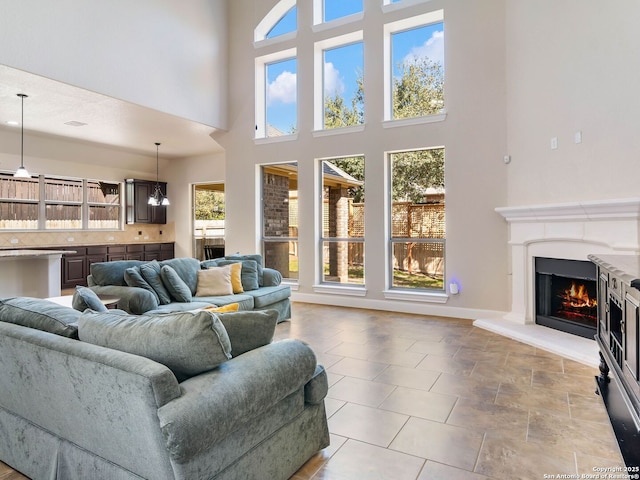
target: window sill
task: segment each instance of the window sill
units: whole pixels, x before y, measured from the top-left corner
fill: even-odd
[[[383,128],[392,128],[432,123],[442,122],[446,120],[447,116],[447,112],[426,116],[409,118],[403,119],[387,120],[383,122]]]
[[[256,138],[254,139],[254,143],[257,145],[286,142],[290,141],[294,141],[298,139],[298,134],[294,134],[290,135],[286,135],[274,137]]]
[[[421,4],[430,2],[432,0],[405,0],[399,3],[389,3],[382,6],[383,13],[388,13],[394,11]]]
[[[449,295],[443,292],[425,292],[423,291],[417,292],[405,290],[386,290],[383,292],[385,299],[391,300],[412,301],[430,303],[440,303],[444,304],[448,301]]]
[[[361,21],[364,19],[364,12],[358,12],[344,17],[342,17],[326,22],[318,23],[312,26],[313,33],[316,33],[328,30]]]
[[[355,296],[362,297],[366,296],[367,291],[364,286],[360,287],[347,286],[343,285],[338,285],[318,284],[313,286],[314,293],[319,293],[336,295]]]
[[[254,41],[254,48],[257,49],[265,47],[271,45],[275,45],[284,43],[288,41],[295,40],[297,36],[297,31],[294,31],[270,38],[266,38],[261,40]]]
[[[361,132],[365,130],[365,125],[355,125],[357,126],[352,126],[329,129],[315,130],[312,133],[314,137],[322,137],[341,134],[348,134]]]

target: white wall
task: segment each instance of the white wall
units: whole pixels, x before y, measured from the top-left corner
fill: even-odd
[[[167,176],[170,180],[168,187],[171,204],[168,208],[168,220],[175,224],[175,257],[181,257],[185,256],[190,257],[194,256],[193,245],[193,200],[192,196],[193,184],[202,183],[225,183],[225,158],[224,154],[213,154],[196,157],[191,157],[170,162],[166,171]]]
[[[379,0],[365,0],[366,13],[363,20],[352,27],[344,27],[339,33],[365,28],[366,127],[364,132],[318,138],[312,136],[313,41],[330,36],[327,32],[315,37],[310,27],[313,2],[298,2],[298,111],[298,141],[256,146],[254,140],[254,56],[276,51],[276,47],[256,50],[253,44],[253,29],[276,2],[272,0],[238,0],[230,3],[230,104],[229,131],[215,136],[226,151],[227,246],[233,251],[251,252],[259,249],[259,189],[256,183],[259,164],[297,160],[299,165],[300,271],[298,297],[313,301],[466,316],[471,316],[480,310],[506,311],[508,303],[506,224],[493,209],[507,202],[507,169],[502,161],[507,145],[505,114],[506,109],[504,0],[447,2],[434,0],[409,8],[415,15],[444,7],[446,37],[445,44],[447,120],[443,123],[382,129],[382,24],[397,19],[393,14],[384,19]],[[386,183],[384,169],[386,150],[439,146],[446,147],[447,231],[447,275],[460,281],[461,294],[450,298],[444,310],[427,303],[411,304],[384,300],[386,247],[385,242],[384,192]],[[313,295],[317,257],[315,225],[315,158],[364,153],[366,160],[366,298]],[[295,43],[285,43],[281,48],[288,48]]]
[[[0,0],[0,64],[6,65],[211,126],[224,129],[227,125],[227,88],[226,0],[190,0],[186,2],[175,0],[58,0],[54,2],[41,0]]]
[[[506,4],[506,32],[508,99],[507,104],[508,150],[513,160],[508,169],[508,206],[635,197],[639,196],[640,162],[640,96],[637,89],[640,84],[640,32],[637,21],[640,17],[640,2],[633,0],[617,0],[613,2],[594,0],[508,0]],[[582,131],[582,143],[574,144],[574,133]],[[550,149],[551,137],[558,137],[558,149]]]

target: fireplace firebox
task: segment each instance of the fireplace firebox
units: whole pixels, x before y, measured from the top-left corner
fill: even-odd
[[[590,261],[573,260],[537,257],[535,261],[535,323],[583,337],[592,339],[596,336],[597,318],[597,287],[596,266]]]

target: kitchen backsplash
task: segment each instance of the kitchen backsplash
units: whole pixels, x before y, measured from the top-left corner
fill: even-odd
[[[52,231],[22,231],[0,232],[0,249],[15,249],[45,247],[57,247],[79,245],[99,245],[143,243],[159,243],[175,241],[175,223],[167,224],[140,224],[126,225],[124,231],[80,231],[74,230]]]

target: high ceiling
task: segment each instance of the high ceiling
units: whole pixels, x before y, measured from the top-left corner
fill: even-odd
[[[174,158],[192,156],[222,151],[221,146],[210,137],[215,128],[145,107],[120,100],[5,66],[0,65],[0,128],[19,128],[21,103],[18,93],[29,95],[24,100],[24,132],[33,132],[101,144],[143,154],[156,154],[155,142],[160,142],[161,157]],[[18,126],[10,126],[9,121],[18,122]]]

